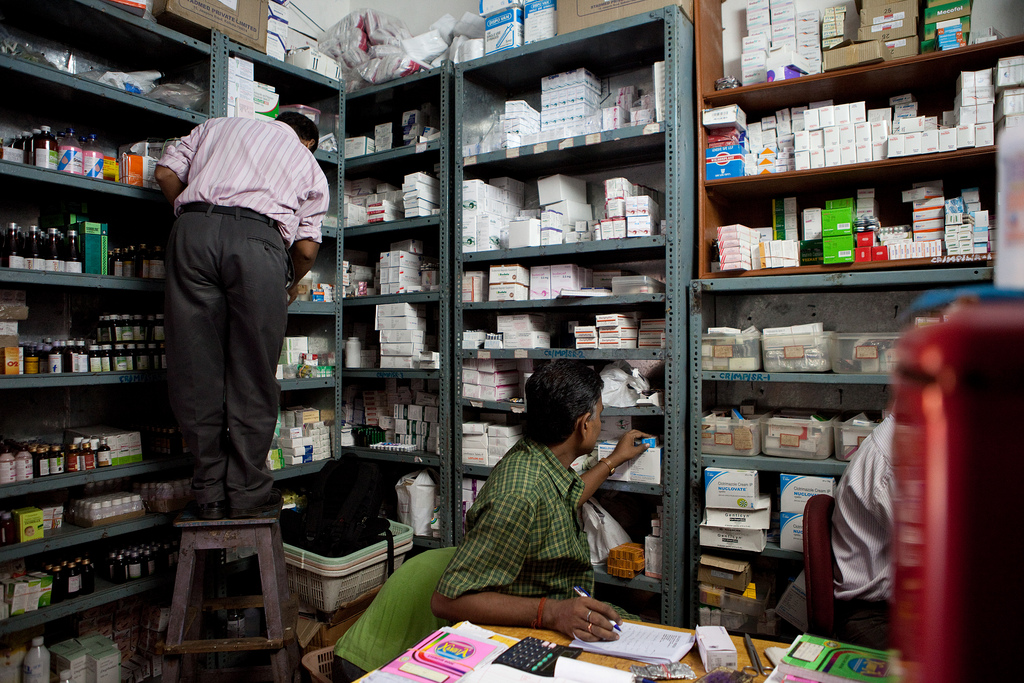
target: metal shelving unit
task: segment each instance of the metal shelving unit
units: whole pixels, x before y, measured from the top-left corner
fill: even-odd
[[[600,362],[618,359],[664,361],[665,407],[605,408],[604,415],[628,415],[663,422],[664,454],[661,486],[608,481],[604,488],[654,496],[664,505],[663,581],[641,576],[627,582],[597,571],[598,583],[641,589],[661,595],[661,621],[681,626],[690,591],[684,582],[687,549],[684,544],[686,487],[686,412],[680,410],[686,397],[685,368],[679,360],[686,345],[685,286],[691,276],[692,237],[696,232],[692,209],[695,172],[692,65],[694,30],[677,6],[669,6],[456,65],[456,87],[454,204],[461,207],[463,179],[510,176],[522,181],[556,173],[588,177],[588,181],[630,174],[630,168],[645,168],[647,183],[664,184],[663,212],[668,226],[662,236],[465,253],[455,250],[455,282],[460,282],[464,271],[486,269],[488,263],[518,263],[527,266],[568,260],[589,264],[657,263],[666,283],[665,294],[549,300],[455,303],[454,330],[493,329],[493,316],[501,311],[537,311],[559,316],[588,316],[602,310],[641,309],[647,317],[666,317],[666,349],[587,351],[572,349],[462,350],[452,365],[452,383],[461,387],[463,358],[574,359]],[[665,61],[665,121],[468,156],[460,154],[471,134],[479,136],[504,108],[505,100],[523,99],[538,105],[541,77],[584,66],[600,78],[619,79],[623,85],[637,78],[648,78],[651,65]],[[526,404],[468,399],[457,389],[453,396],[462,409],[524,413]],[[455,429],[453,454],[456,460],[454,486],[459,487],[462,476],[485,476],[491,469],[461,463],[461,429]],[[455,215],[454,235],[461,235],[461,215]]]
[[[431,103],[439,120],[440,138],[343,160],[344,178],[351,179],[373,177],[400,187],[405,175],[415,172],[426,172],[438,178],[439,211],[436,215],[400,219],[395,221],[348,226],[339,231],[339,249],[366,251],[371,259],[395,241],[411,238],[423,240],[426,256],[436,256],[439,264],[440,291],[347,298],[340,300],[345,323],[372,321],[376,305],[403,303],[424,305],[431,320],[436,309],[437,348],[441,356],[440,370],[373,368],[340,370],[340,387],[356,384],[366,387],[383,387],[386,380],[418,380],[437,381],[439,389],[438,453],[385,451],[362,447],[343,447],[340,452],[362,458],[410,467],[425,466],[437,469],[442,510],[452,512],[441,516],[440,539],[416,537],[413,543],[425,549],[453,544],[453,514],[456,506],[452,472],[451,441],[453,411],[451,375],[452,354],[447,351],[453,347],[451,318],[453,285],[451,224],[452,218],[452,112],[453,69],[450,62],[441,67],[416,73],[400,79],[354,91],[345,95],[345,132],[339,139],[361,135],[373,136],[375,125],[391,121],[394,132],[400,130],[397,124],[403,112]],[[400,132],[394,143],[401,145]]]
[[[159,457],[132,464],[101,468],[79,473],[68,473],[37,478],[30,480],[0,485],[0,497],[7,498],[33,493],[67,488],[112,479],[160,472],[192,466],[193,460],[192,455]]]
[[[173,521],[175,514],[164,514],[152,513],[138,518],[111,524],[85,528],[67,524],[58,529],[46,532],[42,540],[18,543],[0,548],[0,562],[39,554],[62,548],[71,547],[108,538],[165,525]]]
[[[38,374],[34,375],[15,375],[0,377],[0,389],[15,389],[69,387],[121,384],[153,383],[166,381],[166,371],[134,371],[128,372],[81,373]]]
[[[706,381],[729,382],[750,382],[754,383],[769,382],[781,382],[811,384],[851,385],[856,384],[877,384],[884,385],[889,383],[889,374],[856,374],[780,372],[782,373],[701,371],[701,380]]]

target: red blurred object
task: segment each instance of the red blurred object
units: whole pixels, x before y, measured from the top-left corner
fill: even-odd
[[[1024,302],[978,304],[953,314],[946,323],[912,331],[900,342],[895,405],[898,421],[894,451],[896,486],[894,544],[895,578],[890,640],[905,668],[904,682],[948,683],[1016,679],[1024,612],[1024,597],[1018,578],[1024,553],[1021,529],[1021,488],[1024,484],[1024,459],[1021,444],[1024,415]]]

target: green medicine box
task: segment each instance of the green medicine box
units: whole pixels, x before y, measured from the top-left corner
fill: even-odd
[[[84,273],[108,275],[108,235],[107,224],[94,222],[79,222],[77,226],[81,241],[81,245],[84,261]]]
[[[852,198],[843,198],[841,199],[827,200],[825,208],[828,209],[848,209],[852,212],[855,207],[855,200]]]
[[[848,235],[852,235],[853,231],[853,209],[844,207],[842,208],[827,208],[821,211],[822,237],[831,237]]]
[[[814,265],[820,265],[824,263],[824,247],[822,239],[814,239],[810,240],[804,240],[800,242],[800,262],[801,266]]]
[[[844,236],[823,237],[823,246],[824,264],[851,263],[855,261],[854,252],[854,247],[855,241],[853,235],[842,235]]]

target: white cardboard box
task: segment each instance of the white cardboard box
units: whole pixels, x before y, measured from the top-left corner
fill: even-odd
[[[816,495],[822,494],[834,496],[835,480],[829,477],[821,477],[806,475],[780,474],[780,481],[781,494],[780,499],[780,512],[803,513],[807,500]]]
[[[726,629],[721,626],[696,626],[696,637],[700,656],[706,672],[724,666],[731,670],[737,668],[738,661],[736,648]]]
[[[753,470],[735,470],[709,467],[704,470],[705,503],[708,507],[721,508],[728,508],[751,509],[759,498],[759,487],[758,472]]]
[[[560,174],[537,179],[540,206],[545,206],[566,200],[583,204],[587,204],[586,189],[586,184],[583,180]]]
[[[764,550],[767,538],[767,532],[763,529],[750,529],[715,527],[702,523],[699,530],[699,541],[702,546],[754,552],[760,552]]]
[[[719,527],[749,529],[769,529],[771,520],[770,499],[770,494],[762,494],[758,499],[755,508],[746,510],[731,508],[707,508],[705,518],[709,526]]]
[[[799,552],[803,553],[803,513],[787,512],[780,512],[780,545],[783,550],[787,550]]]

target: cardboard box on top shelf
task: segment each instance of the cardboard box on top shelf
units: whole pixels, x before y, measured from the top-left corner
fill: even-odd
[[[845,41],[834,48],[823,52],[823,60],[822,67],[825,72],[866,64],[878,62],[883,60],[881,47],[882,43],[876,39],[866,41]]]
[[[210,39],[209,29],[219,30],[233,40],[262,53],[266,52],[268,13],[268,0],[238,0],[230,5],[224,2],[213,3],[202,0],[154,0],[152,12],[159,23],[205,41]]]
[[[616,0],[612,2],[605,0],[559,0],[557,12],[558,34],[563,34],[650,11],[657,10],[669,5],[679,5],[687,19],[693,20],[693,0]]]

